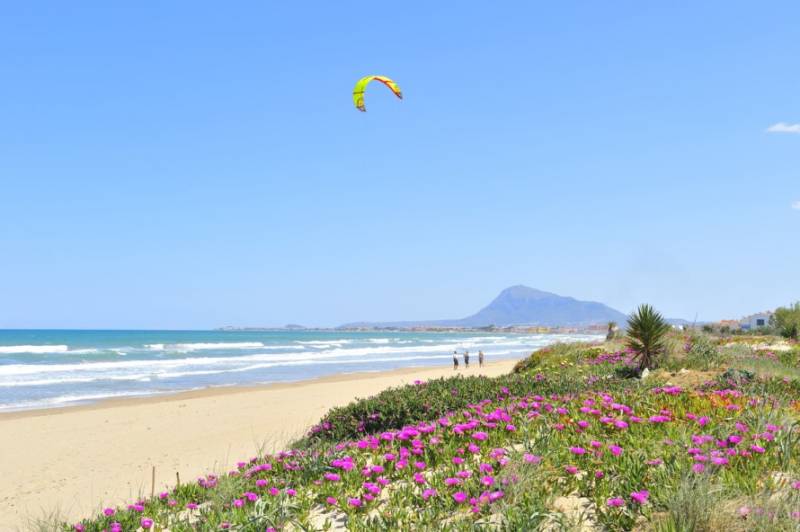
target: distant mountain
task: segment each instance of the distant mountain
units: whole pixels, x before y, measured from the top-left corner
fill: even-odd
[[[369,327],[395,327],[399,328],[420,327],[479,327],[491,325],[500,326],[528,325],[537,326],[583,326],[614,321],[623,326],[627,319],[626,315],[601,303],[580,300],[534,289],[523,285],[517,285],[505,289],[488,305],[476,313],[466,318],[451,320],[416,321],[374,323],[367,322],[346,324],[342,328]]]

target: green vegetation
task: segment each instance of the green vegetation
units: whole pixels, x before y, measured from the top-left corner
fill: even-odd
[[[783,336],[797,341],[800,334],[800,301],[788,307],[781,307],[776,310],[771,319],[771,325]]]
[[[666,338],[671,328],[661,314],[656,311],[652,306],[645,304],[640,306],[628,320],[627,329],[627,344],[634,353],[634,359],[638,361],[639,370],[655,368],[659,362],[659,357],[664,353],[666,346]]]
[[[800,348],[779,338],[750,336],[714,337],[695,331],[687,333],[665,329],[654,310],[642,308],[632,320],[629,349],[620,343],[555,345],[538,351],[518,363],[513,374],[492,378],[462,376],[408,384],[330,411],[293,450],[243,461],[232,474],[205,478],[122,508],[109,508],[100,516],[61,528],[90,532],[152,531],[271,531],[342,529],[357,530],[585,530],[682,532],[701,531],[797,530],[800,524]],[[620,379],[615,375],[642,367],[642,357],[662,365],[646,379]]]

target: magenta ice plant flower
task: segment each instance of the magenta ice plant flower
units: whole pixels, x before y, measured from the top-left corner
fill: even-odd
[[[452,496],[456,503],[462,503],[466,501],[468,497],[467,496],[464,492],[459,491],[459,492],[454,493]]]
[[[434,497],[438,495],[438,493],[436,489],[427,489],[423,491],[422,496],[424,500],[428,500],[429,498]]]
[[[612,497],[614,498],[609,498],[607,501],[607,505],[610,507],[620,507],[624,505],[625,503],[624,499],[623,499],[619,497]]]

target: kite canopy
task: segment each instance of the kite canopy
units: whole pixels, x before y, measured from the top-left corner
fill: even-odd
[[[402,94],[398,85],[391,79],[387,77],[376,75],[372,75],[361,78],[356,84],[353,91],[353,100],[356,108],[365,113],[364,95],[367,85],[374,80],[379,81],[388,87],[398,98],[402,99]]]

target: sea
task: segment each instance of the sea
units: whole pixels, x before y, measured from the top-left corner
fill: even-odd
[[[477,352],[483,350],[487,362],[521,358],[538,348],[558,342],[602,340],[601,336],[582,334],[505,334],[466,332],[349,332],[327,331],[167,331],[58,330],[0,330],[0,412],[20,410],[61,407],[94,402],[109,398],[140,397],[213,387],[235,386],[298,381],[342,373],[375,372],[408,367],[451,367],[453,351],[470,351],[472,364],[477,364]]]

